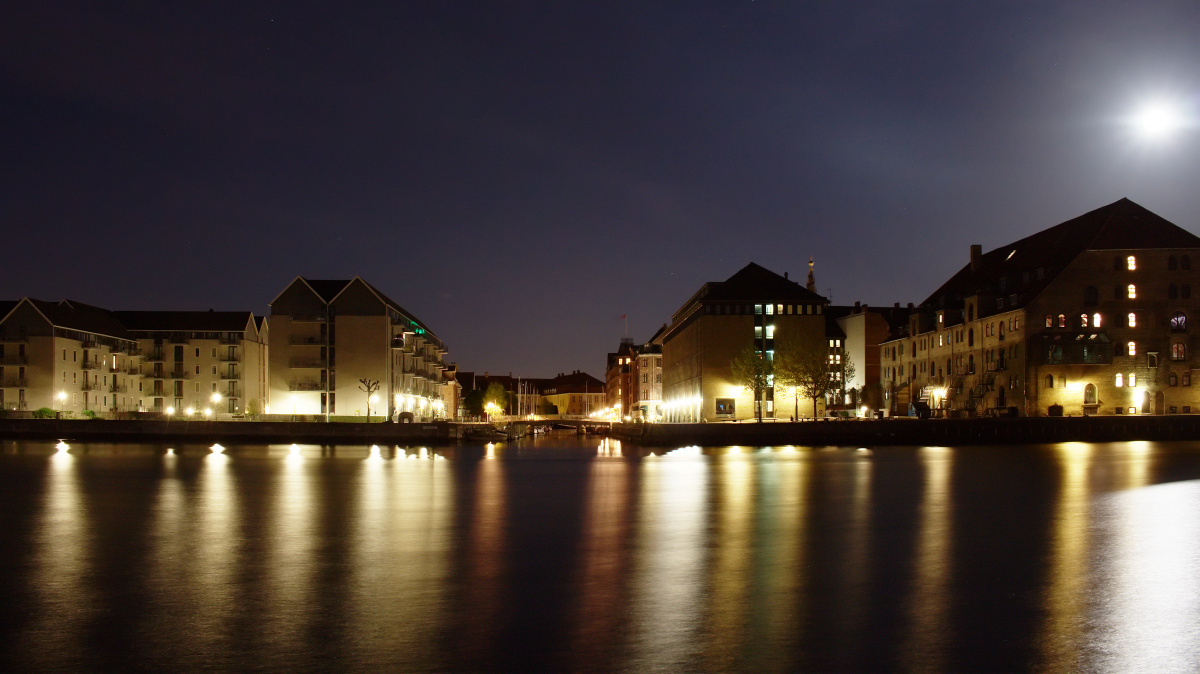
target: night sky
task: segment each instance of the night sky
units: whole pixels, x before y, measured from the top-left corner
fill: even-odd
[[[268,303],[296,276],[367,279],[428,324],[463,369],[545,377],[579,368],[603,377],[604,356],[624,334],[645,341],[704,281],[725,279],[750,261],[803,280],[809,255],[815,258],[819,290],[838,304],[919,302],[967,261],[970,243],[993,248],[1124,197],[1200,234],[1200,142],[1188,119],[1200,109],[1200,2],[731,2],[727,3],[585,2],[188,3],[59,3],[40,0],[0,5],[0,221],[3,233],[0,298],[76,299],[115,309],[202,309],[267,311]],[[1149,139],[1130,119],[1153,102],[1173,107],[1184,121],[1175,131]]]

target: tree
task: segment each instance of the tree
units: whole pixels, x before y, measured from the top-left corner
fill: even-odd
[[[828,352],[821,341],[811,345],[793,334],[789,336],[782,336],[776,340],[775,385],[796,388],[796,415],[798,419],[798,400],[801,396],[813,399],[813,418],[817,417],[817,400],[830,391],[833,384],[830,375]]]
[[[496,413],[503,414],[508,404],[508,393],[500,383],[496,382],[491,382],[488,386],[483,397],[484,407],[496,410]]]
[[[470,416],[477,417],[482,417],[484,413],[484,402],[485,390],[476,388],[467,393],[464,397],[462,404],[463,408]]]
[[[854,365],[845,349],[841,348],[834,352],[834,362],[830,367],[834,375],[833,380],[833,391],[839,393],[843,401],[846,391],[846,384],[855,377],[856,370]]]
[[[366,393],[367,399],[367,421],[370,422],[372,400],[380,386],[379,380],[368,379],[364,378],[359,380],[361,384],[359,388]]]
[[[773,362],[756,350],[753,345],[747,345],[731,362],[731,371],[733,380],[752,392],[755,404],[755,415],[758,421],[762,421],[762,400],[771,380],[774,371]]]

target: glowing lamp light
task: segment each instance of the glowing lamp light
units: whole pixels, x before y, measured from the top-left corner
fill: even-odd
[[[210,400],[214,405],[220,403],[222,397],[220,393],[215,392],[211,395]]]
[[[192,416],[195,412],[194,408],[193,408],[189,406],[185,410],[185,415],[190,416],[188,417]]]
[[[170,416],[174,415],[175,411],[176,411],[174,407],[167,407],[165,411],[166,415]]]
[[[65,401],[66,397],[67,397],[65,391],[61,391],[57,393],[57,399],[61,402]]]
[[[213,444],[210,449],[213,454],[223,454],[226,448],[221,445],[217,443]]]
[[[212,410],[209,408],[205,408],[203,412],[205,417],[207,418],[212,416]]]
[[[60,440],[55,446],[59,454],[60,453],[66,453],[70,448],[68,444],[64,441]]]

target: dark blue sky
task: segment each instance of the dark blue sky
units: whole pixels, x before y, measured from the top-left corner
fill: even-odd
[[[1166,99],[1193,116],[1200,107],[1200,2],[827,2],[631,3],[556,2],[302,3],[5,3],[0,12],[0,220],[4,231],[0,297],[77,298],[116,309],[247,309],[258,312],[298,274],[322,279],[362,275],[430,325],[462,368],[545,376],[577,368],[601,375],[604,353],[615,348],[627,313],[630,336],[644,340],[705,281],[724,279],[750,261],[801,278],[812,254],[820,290],[839,303],[919,302],[965,262],[972,242],[990,249],[1126,196],[1191,231],[1200,233],[1200,144],[1194,127],[1150,143],[1125,122],[1148,99]]]

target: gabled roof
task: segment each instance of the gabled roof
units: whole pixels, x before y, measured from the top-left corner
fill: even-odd
[[[56,327],[129,340],[134,339],[120,322],[109,311],[96,307],[75,301],[64,300],[58,303],[54,303],[25,297],[21,302],[27,302],[43,315],[50,324]]]
[[[1020,299],[1014,306],[1022,306],[1034,297],[1072,261],[1086,250],[1123,250],[1185,248],[1200,248],[1200,238],[1127,199],[1123,199],[981,255],[974,266],[968,263],[923,302],[921,308],[928,310],[961,308],[963,298],[980,293],[1017,294]],[[1037,269],[1043,270],[1041,279],[1037,279]],[[1000,290],[1001,278],[1005,281],[1005,290]],[[1026,272],[1030,275],[1027,283],[1022,280]]]
[[[829,302],[825,298],[788,279],[751,262],[725,281],[705,284],[710,288],[702,299],[706,301],[764,301],[768,300],[783,303],[797,303],[808,304]]]
[[[132,331],[220,332],[241,332],[247,330],[253,314],[247,311],[210,311],[117,311],[112,314],[128,329]]]

